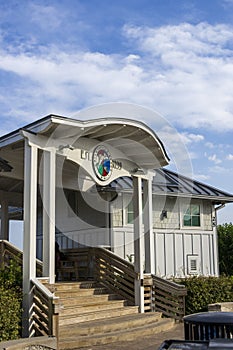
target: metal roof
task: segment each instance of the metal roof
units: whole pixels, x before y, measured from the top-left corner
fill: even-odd
[[[152,188],[153,194],[180,197],[197,198],[208,199],[216,203],[233,202],[233,194],[231,194],[216,188],[200,182],[188,177],[181,175],[170,170],[164,168],[160,168],[155,171],[156,175],[154,176],[152,184]],[[125,192],[133,190],[132,178],[126,177],[121,177],[110,184],[106,190],[113,190]]]

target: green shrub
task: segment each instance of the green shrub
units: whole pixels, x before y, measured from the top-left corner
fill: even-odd
[[[196,277],[189,277],[179,282],[187,287],[186,306],[186,314],[190,314],[199,312],[203,312],[208,310],[208,305],[213,303],[222,302],[233,302],[233,277],[227,277],[223,276],[219,277]]]
[[[20,296],[12,289],[8,290],[1,286],[0,287],[0,311],[1,309],[0,316],[0,341],[12,340],[18,338],[20,334],[21,312],[21,294]]]
[[[0,269],[0,286],[4,286],[6,288],[10,289],[15,288],[13,289],[21,290],[22,288],[22,267],[18,265],[17,261],[13,260],[10,260],[9,265],[4,267]]]
[[[22,270],[20,266],[18,266],[17,262],[11,259],[9,266],[5,266],[4,268],[0,269],[0,341],[12,340],[19,338],[21,332],[22,294]]]
[[[219,260],[219,264],[220,274],[224,274],[229,276],[233,274],[233,224],[231,223],[226,223],[222,225],[218,225],[217,229],[218,235],[218,240]]]

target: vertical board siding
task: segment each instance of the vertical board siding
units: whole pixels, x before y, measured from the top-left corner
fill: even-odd
[[[175,276],[180,277],[184,275],[184,263],[183,244],[183,235],[179,233],[175,234],[174,233],[175,245],[175,253],[176,259],[175,272]]]
[[[166,265],[165,262],[165,253],[164,249],[165,243],[165,235],[163,234],[158,233],[155,235],[156,245],[156,252],[155,250],[156,258],[156,265],[155,267],[156,275],[160,276],[164,276],[165,274]]]
[[[174,264],[175,246],[174,248],[173,234],[166,234],[165,237],[166,256],[166,275],[172,277],[170,276],[174,276],[175,267]]]
[[[210,262],[209,242],[209,235],[205,234],[203,234],[202,237],[202,251],[203,269],[203,274],[205,275],[209,275],[211,273]]]

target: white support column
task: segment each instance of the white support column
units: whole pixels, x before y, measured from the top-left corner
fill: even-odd
[[[25,140],[24,167],[24,223],[23,264],[23,327],[23,337],[28,337],[30,332],[31,324],[30,317],[32,301],[31,284],[31,279],[36,277],[36,237],[37,215],[37,165],[38,151],[37,147],[33,145],[29,146],[28,140]]]
[[[43,156],[43,277],[49,277],[49,283],[53,284],[55,281],[55,199],[56,179],[55,175],[56,169],[56,156],[55,151],[44,151]]]
[[[218,242],[217,225],[218,225],[217,220],[217,208],[215,209],[213,205],[212,216],[213,219],[214,217],[213,230],[213,256],[214,262],[213,260],[214,268],[214,275],[218,277],[219,275],[219,261],[218,246]],[[220,206],[219,209],[221,208]]]
[[[143,181],[144,203],[144,221],[145,243],[145,272],[148,273],[155,274],[155,252],[154,245],[153,224],[153,216],[152,218],[153,213],[152,208],[152,180],[150,179],[144,179]]]
[[[9,224],[8,207],[8,201],[5,199],[3,199],[1,203],[1,228],[0,239],[9,241]]]
[[[142,179],[139,177],[133,176],[133,196],[134,218],[134,256],[135,258],[134,267],[138,277],[135,281],[135,304],[139,306],[139,312],[144,314],[144,291],[143,280],[144,276],[143,269],[143,255],[142,246],[143,248],[142,241],[144,236],[142,229]]]

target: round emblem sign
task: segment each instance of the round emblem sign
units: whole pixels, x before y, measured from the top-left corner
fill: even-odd
[[[103,146],[99,145],[101,146],[96,147],[93,153],[93,166],[96,176],[100,179],[104,181],[108,179],[111,175],[112,171],[112,163],[111,156],[107,148]]]

